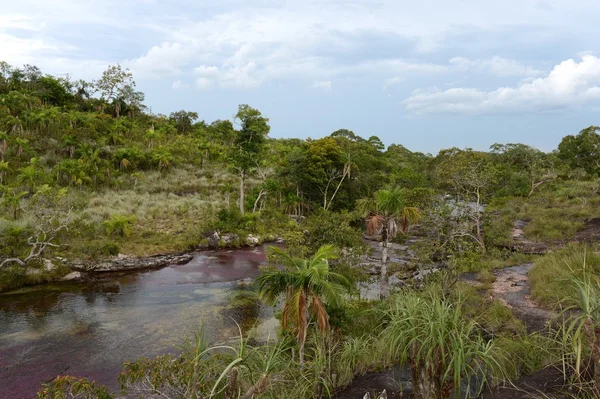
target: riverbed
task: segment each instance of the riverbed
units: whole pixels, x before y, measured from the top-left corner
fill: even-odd
[[[116,378],[124,361],[178,351],[177,346],[203,323],[206,338],[211,342],[225,342],[240,335],[235,320],[245,332],[252,330],[257,339],[264,340],[273,333],[277,325],[272,309],[264,306],[256,299],[250,286],[252,278],[259,274],[259,267],[265,260],[264,247],[244,249],[200,252],[186,265],[170,266],[157,270],[123,274],[114,273],[101,275],[95,281],[86,283],[45,285],[0,295],[0,398],[33,398],[43,382],[51,381],[55,376],[65,374],[88,377],[112,388],[117,388]]]

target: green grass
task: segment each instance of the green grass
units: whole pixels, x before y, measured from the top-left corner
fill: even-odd
[[[518,197],[510,197],[496,198],[491,202],[486,210],[488,217],[486,228],[486,235],[493,243],[503,245],[511,242],[510,231],[515,220],[523,220],[529,222],[524,229],[525,237],[532,241],[551,243],[574,239],[575,235],[584,225],[586,219],[600,217],[600,196],[593,194],[595,187],[593,182],[579,181],[557,181],[544,186],[529,199]]]
[[[577,297],[576,287],[570,282],[575,278],[581,278],[587,273],[600,274],[600,254],[597,246],[571,245],[566,248],[546,255],[535,262],[534,268],[530,271],[529,276],[531,284],[532,295],[539,301],[549,306],[569,306],[576,305],[576,301],[573,299]]]

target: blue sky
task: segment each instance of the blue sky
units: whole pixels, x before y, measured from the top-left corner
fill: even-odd
[[[379,136],[386,144],[399,143],[412,150],[434,153],[452,146],[486,149],[493,143],[522,142],[547,151],[554,149],[562,137],[599,122],[596,116],[600,108],[600,57],[597,22],[600,17],[600,2],[593,0],[454,0],[424,0],[420,2],[385,0],[320,1],[222,0],[123,0],[83,1],[61,0],[22,0],[3,3],[0,18],[0,58],[14,65],[33,64],[52,74],[70,74],[73,78],[97,79],[107,65],[119,63],[130,68],[153,113],[167,113],[182,109],[196,111],[206,121],[231,118],[240,103],[249,103],[271,119],[272,137],[322,137],[339,128],[347,128],[364,137]]]

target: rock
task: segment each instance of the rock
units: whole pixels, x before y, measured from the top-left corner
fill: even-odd
[[[220,240],[218,241],[220,242],[222,246],[229,246],[236,242],[239,238],[239,236],[235,234],[231,233],[226,233],[222,235]]]
[[[104,261],[88,267],[85,269],[92,272],[106,272],[125,271],[143,269],[152,269],[164,267],[170,265],[178,265],[188,263],[194,256],[190,254],[185,254],[181,255],[161,255],[150,257],[135,258],[131,257],[121,258],[118,257],[112,260]]]
[[[279,244],[283,244],[285,243],[285,239],[281,237],[279,237],[274,241]]]
[[[78,271],[74,271],[74,272],[69,273],[61,278],[60,279],[59,281],[77,281],[82,279],[82,273]]]
[[[43,259],[44,267],[45,270],[49,272],[51,272],[53,269],[54,271],[55,266],[52,262],[51,260],[47,259]]]
[[[259,240],[258,237],[256,237],[250,234],[250,235],[247,236],[245,240],[246,245],[250,246],[251,247],[255,246],[259,244]]]
[[[218,247],[220,239],[219,233],[216,231],[214,231],[214,232],[208,235],[207,238],[208,243],[209,247],[213,247],[214,248]]]
[[[42,271],[41,269],[33,268],[29,267],[28,269],[27,267],[25,274],[28,276],[33,276],[38,275],[42,273]]]

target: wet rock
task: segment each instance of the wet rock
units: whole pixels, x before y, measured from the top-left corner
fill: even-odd
[[[49,272],[50,272],[55,269],[55,265],[53,264],[51,260],[47,259],[45,259],[43,260],[44,268],[45,270]]]
[[[206,238],[210,247],[214,247],[214,248],[218,247],[220,239],[219,233],[217,231],[213,231],[215,232],[210,233]]]
[[[74,272],[69,273],[61,278],[60,279],[59,281],[78,281],[82,279],[82,273],[78,271],[74,271]]]
[[[547,245],[543,243],[534,242],[530,241],[525,237],[524,228],[527,226],[528,222],[523,220],[515,220],[511,231],[511,235],[512,243],[505,246],[514,251],[526,254],[542,255],[546,253],[548,249]]]
[[[253,247],[259,244],[259,238],[254,236],[250,234],[250,235],[247,236],[245,240],[246,245]]]
[[[34,276],[39,275],[43,272],[42,271],[41,269],[29,267],[29,268],[26,269],[25,274],[28,276]]]
[[[231,233],[226,233],[221,236],[220,242],[221,246],[230,246],[236,242],[238,239],[239,241],[239,236],[235,234]]]
[[[194,256],[190,254],[184,254],[182,255],[160,255],[149,257],[133,258],[135,257],[118,257],[114,259],[100,262],[95,264],[89,264],[75,263],[71,264],[72,268],[80,271],[101,272],[109,272],[124,271],[144,269],[151,269],[164,267],[170,265],[176,265],[188,263]]]

